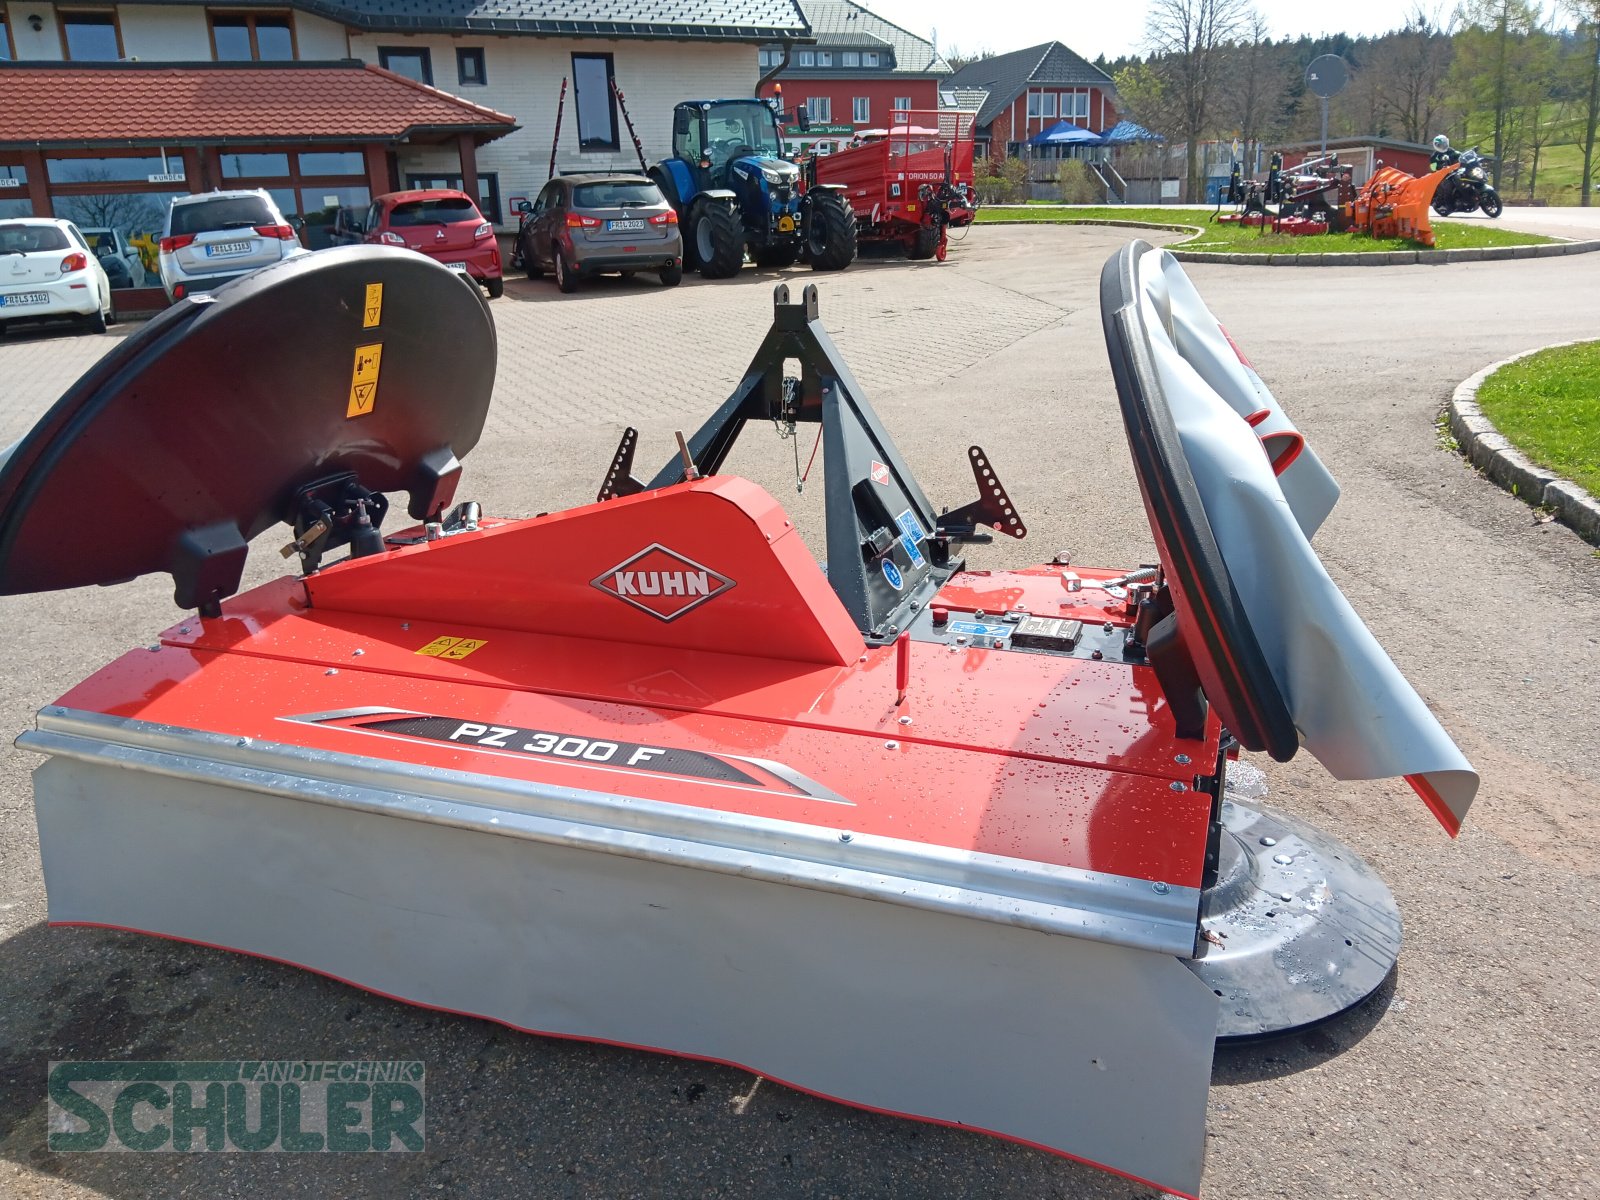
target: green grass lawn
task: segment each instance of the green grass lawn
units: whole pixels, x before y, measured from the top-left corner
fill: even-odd
[[[1600,342],[1588,342],[1577,345],[1546,350],[1510,364],[1491,375],[1480,388],[1476,399],[1486,415],[1504,435],[1535,462],[1575,482],[1594,495],[1600,495]]]
[[[1062,223],[1120,221],[1155,225],[1200,227],[1201,233],[1181,243],[1184,248],[1201,252],[1278,254],[1329,253],[1417,249],[1417,244],[1401,239],[1375,239],[1356,233],[1328,234],[1299,237],[1272,234],[1234,224],[1213,224],[1209,211],[1113,206],[1098,208],[1074,208],[1031,205],[1025,208],[979,208],[977,223],[1006,222]],[[1494,226],[1445,222],[1435,222],[1436,249],[1482,248],[1550,242],[1556,239]]]

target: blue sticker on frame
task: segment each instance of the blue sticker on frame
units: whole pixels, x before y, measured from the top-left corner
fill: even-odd
[[[902,573],[891,559],[886,558],[881,561],[881,568],[884,578],[894,590],[899,591],[903,589],[904,583]]]

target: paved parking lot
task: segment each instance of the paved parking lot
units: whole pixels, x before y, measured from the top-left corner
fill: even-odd
[[[1346,489],[1317,544],[1334,576],[1485,777],[1465,833],[1451,843],[1402,784],[1334,784],[1312,759],[1266,767],[1274,802],[1346,837],[1392,884],[1407,920],[1407,947],[1394,983],[1340,1021],[1273,1043],[1219,1051],[1211,1100],[1206,1194],[1234,1198],[1591,1196],[1600,1180],[1593,1098],[1600,1089],[1600,826],[1600,688],[1600,559],[1574,536],[1481,479],[1440,444],[1434,418],[1456,382],[1492,360],[1546,342],[1596,335],[1600,254],[1563,259],[1425,267],[1274,271],[1192,266],[1199,287]],[[284,966],[119,934],[46,928],[26,755],[0,753],[0,1196],[419,1196],[530,1197],[1130,1197],[1145,1191],[1073,1163],[996,1140],[852,1111],[714,1066],[517,1034],[489,1024],[414,1010]],[[971,486],[964,448],[983,444],[1032,530],[1027,546],[982,549],[975,565],[1037,559],[1069,546],[1083,563],[1134,564],[1152,553],[1116,415],[1096,304],[1099,266],[1126,236],[1110,229],[977,228],[944,265],[867,261],[838,276],[747,271],[736,283],[601,282],[572,298],[545,282],[514,281],[495,305],[501,353],[496,403],[461,492],[508,516],[591,499],[624,424],[642,429],[641,470],[667,458],[674,428],[691,429],[728,392],[767,326],[773,282],[820,282],[823,319],[937,503],[963,503]],[[43,1150],[46,1060],[92,1058],[423,1058],[429,1065],[429,1152],[416,1156],[52,1156]],[[17,731],[71,682],[171,622],[169,588],[148,579],[121,588],[0,601],[11,649],[0,691],[0,730]],[[112,336],[15,336],[0,343],[0,444],[19,434]],[[818,497],[795,494],[792,446],[752,429],[731,465],[770,487],[819,545]],[[277,555],[257,553],[253,580],[282,569]]]

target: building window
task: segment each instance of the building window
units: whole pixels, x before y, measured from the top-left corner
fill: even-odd
[[[430,86],[433,82],[430,51],[426,48],[392,48],[378,47],[379,67]]]
[[[11,165],[0,163],[0,219],[33,216],[33,210],[27,186],[27,170],[19,164]]]
[[[1088,91],[1061,95],[1061,116],[1071,119],[1080,120],[1086,120],[1089,116],[1089,104],[1090,96]]]
[[[816,58],[815,52],[808,50],[800,50],[797,55],[797,65],[801,67],[814,67]]]
[[[1050,92],[1033,92],[1028,94],[1028,105],[1027,114],[1029,118],[1047,118],[1056,116],[1056,93]]]
[[[853,122],[857,124],[864,124],[870,122],[870,99],[866,97],[854,97],[853,102]]]
[[[299,173],[303,176],[321,177],[336,176],[366,176],[366,165],[363,153],[358,150],[346,151],[327,151],[303,152],[298,155]]]
[[[831,67],[833,64],[833,56],[831,51],[816,51],[816,65],[819,67]]]
[[[219,61],[293,61],[297,56],[292,22],[289,14],[251,14],[208,11],[214,60]]]
[[[858,67],[860,64],[860,53],[852,51],[844,51],[842,54],[842,66],[848,68]]]
[[[864,67],[875,68],[880,65],[880,53],[869,51],[862,54],[862,64]]]
[[[122,50],[120,32],[114,10],[77,11],[65,10],[58,13],[64,57],[71,61],[115,61],[122,58]]]
[[[825,124],[831,122],[831,97],[821,96],[813,97],[805,102],[810,122]]]
[[[479,173],[477,206],[486,220],[494,224],[501,224],[500,196],[497,173]],[[407,175],[407,187],[411,189],[438,189],[463,190],[463,176],[457,175]]]
[[[0,6],[0,61],[9,61],[15,59],[15,51],[11,38],[10,30],[7,20],[6,10],[4,6]]]
[[[905,111],[910,111],[912,108],[912,101],[910,97],[896,97],[894,101],[894,106],[896,110]]]
[[[580,151],[616,151],[620,149],[615,101],[613,92],[614,63],[612,54],[574,53],[572,57],[574,101],[576,108]]]
[[[457,48],[456,55],[458,83],[463,86],[483,86],[487,84],[485,53],[484,48]]]
[[[781,50],[763,49],[758,52],[760,68],[768,69],[782,65],[783,55]]]

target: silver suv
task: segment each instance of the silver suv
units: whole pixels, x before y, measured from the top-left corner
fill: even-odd
[[[159,247],[159,274],[169,299],[176,301],[193,294],[212,291],[235,278],[306,251],[268,193],[261,189],[218,191],[175,198],[169,209]]]

